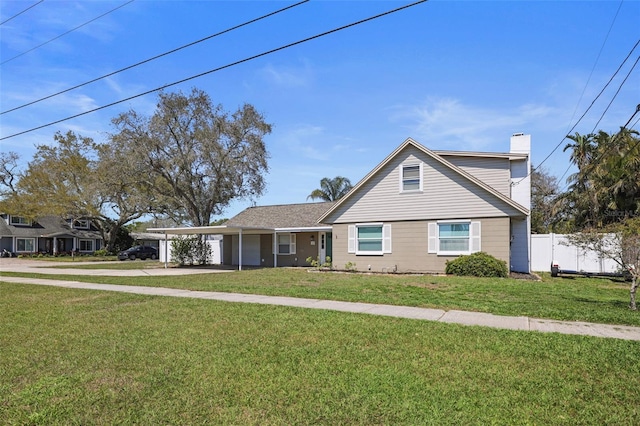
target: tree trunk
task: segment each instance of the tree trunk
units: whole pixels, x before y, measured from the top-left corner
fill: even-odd
[[[632,282],[630,290],[630,304],[629,306],[631,310],[637,310],[636,303],[636,291],[639,283],[636,276],[634,275],[633,274],[632,281]]]

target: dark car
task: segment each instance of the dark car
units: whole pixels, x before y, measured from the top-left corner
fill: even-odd
[[[126,250],[122,251],[118,254],[118,260],[125,260],[127,259],[134,260],[138,258],[142,260],[149,259],[154,260],[158,258],[158,253],[156,248],[149,246],[145,246],[137,245],[139,246],[134,246]]]

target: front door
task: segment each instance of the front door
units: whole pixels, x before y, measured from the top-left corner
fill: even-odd
[[[319,232],[319,238],[320,242],[319,247],[319,256],[320,264],[323,264],[328,261],[326,259],[327,257],[332,258],[332,232]]]

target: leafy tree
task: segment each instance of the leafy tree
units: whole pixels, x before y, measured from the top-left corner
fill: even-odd
[[[601,230],[595,229],[584,230],[580,233],[573,234],[568,236],[568,242],[584,250],[592,250],[601,257],[611,259],[619,265],[620,269],[631,276],[630,295],[630,300],[629,307],[633,310],[637,310],[636,299],[637,288],[640,283],[640,217],[628,218],[618,223],[612,224]]]
[[[4,200],[3,207],[7,212],[35,219],[49,215],[55,215],[68,219],[88,218],[100,229],[108,251],[112,251],[120,228],[125,224],[142,216],[145,211],[137,204],[130,203],[137,193],[136,186],[129,180],[128,163],[125,158],[114,158],[112,162],[107,162],[108,146],[97,144],[91,138],[79,136],[70,131],[65,134],[59,132],[54,135],[55,145],[37,145],[37,152],[15,185],[15,191]]]
[[[20,176],[18,165],[19,155],[14,152],[2,152],[0,155],[0,197],[4,198],[16,192],[16,188],[15,187]]]
[[[189,222],[195,226],[205,226],[209,224],[212,215],[220,215],[233,199],[252,198],[262,194],[265,187],[264,175],[268,170],[268,155],[263,138],[271,132],[271,126],[253,106],[246,104],[231,114],[224,111],[221,105],[213,105],[209,96],[204,92],[194,88],[188,96],[181,93],[160,93],[155,113],[150,117],[143,116],[132,110],[122,114],[112,120],[117,132],[110,136],[112,146],[141,162],[145,171],[145,184],[154,198],[154,209],[156,213],[164,213],[179,223]]]
[[[571,149],[571,161],[579,170],[568,178],[569,190],[558,199],[558,205],[563,209],[564,213],[572,215],[577,230],[605,226],[640,214],[640,139],[637,131],[623,128],[617,134],[609,134],[601,130],[596,134],[567,136],[574,142],[567,145],[564,150]]]
[[[542,168],[534,169],[531,174],[531,232],[540,234],[553,232],[562,227],[561,221],[554,207],[556,198],[559,196],[560,191],[557,178],[549,173],[546,169]]]
[[[338,176],[332,179],[324,177],[320,182],[320,188],[313,190],[307,198],[314,200],[318,199],[326,201],[334,201],[339,199],[345,195],[353,187],[349,179],[341,176]]]

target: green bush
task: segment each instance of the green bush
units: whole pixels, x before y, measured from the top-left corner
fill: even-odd
[[[448,274],[463,276],[490,277],[508,277],[508,270],[506,262],[498,259],[484,252],[478,252],[468,255],[461,256],[454,260],[447,261],[445,271]]]
[[[109,255],[109,254],[106,249],[100,249],[95,251],[94,251],[93,255],[97,257],[101,256],[105,256]]]

